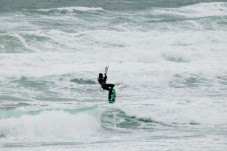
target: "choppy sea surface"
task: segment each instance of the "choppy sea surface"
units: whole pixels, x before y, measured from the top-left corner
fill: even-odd
[[[75,150],[86,151],[152,151],[227,151],[227,0],[76,0],[0,0],[0,150],[7,151],[71,151]],[[96,80],[99,72],[104,72],[105,65],[109,65],[108,78],[108,83],[114,83],[117,93],[116,103],[112,104],[107,103],[107,92],[101,90]]]

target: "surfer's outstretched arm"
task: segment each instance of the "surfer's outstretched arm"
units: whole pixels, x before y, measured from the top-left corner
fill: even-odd
[[[107,80],[107,76],[105,72],[104,77],[105,82]]]

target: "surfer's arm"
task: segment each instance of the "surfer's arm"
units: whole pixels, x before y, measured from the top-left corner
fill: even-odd
[[[107,76],[108,75],[104,74],[105,75],[104,78],[105,82],[107,80]]]

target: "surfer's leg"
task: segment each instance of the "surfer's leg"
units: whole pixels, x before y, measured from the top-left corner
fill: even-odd
[[[102,87],[103,89],[109,91],[108,96],[109,101],[111,99],[112,89],[114,86],[114,84],[104,84]]]
[[[111,91],[109,91],[108,96],[109,101],[111,98]]]
[[[104,90],[110,91],[111,90],[108,85],[109,84],[103,84],[102,87]]]
[[[113,84],[105,84],[109,89],[110,87],[111,92],[112,90],[115,85]]]
[[[115,85],[113,84],[108,84],[106,85],[110,88],[109,95],[109,101],[111,99],[112,91],[112,90]]]
[[[113,84],[111,84],[111,88],[112,90],[115,85]]]

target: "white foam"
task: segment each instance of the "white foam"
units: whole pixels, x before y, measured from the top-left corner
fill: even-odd
[[[217,82],[213,79],[220,75],[226,75],[227,69],[227,63],[226,59],[227,55],[227,37],[226,30],[206,30],[199,22],[191,21],[192,27],[186,30],[177,26],[166,23],[152,27],[148,31],[138,29],[127,24],[110,26],[118,30],[111,30],[107,27],[102,27],[109,25],[112,21],[99,19],[99,22],[95,22],[90,30],[90,27],[83,28],[79,25],[78,30],[67,31],[59,29],[47,28],[40,25],[39,30],[33,31],[21,31],[13,32],[9,31],[7,34],[12,35],[18,38],[25,48],[32,49],[34,53],[10,54],[1,54],[0,58],[1,74],[1,81],[11,88],[1,87],[1,93],[8,92],[8,94],[16,95],[20,98],[26,97],[31,98],[42,93],[28,89],[17,88],[12,81],[24,77],[48,78],[54,75],[55,79],[50,80],[57,84],[53,88],[64,98],[86,97],[92,99],[87,92],[80,94],[75,93],[71,89],[80,87],[77,84],[73,85],[69,78],[59,82],[59,78],[63,75],[76,75],[74,76],[95,80],[98,73],[102,71],[107,61],[110,66],[108,82],[119,83],[115,89],[123,88],[117,91],[117,104],[127,106],[121,110],[126,110],[129,115],[131,114],[140,117],[146,117],[166,123],[189,123],[193,122],[208,125],[219,125],[226,124],[226,110],[220,103],[217,107],[212,108],[213,102],[213,98],[209,98],[205,92],[211,89],[217,89],[217,92],[222,91],[216,86]],[[14,137],[34,137],[37,135],[42,138],[55,137],[71,137],[85,134],[82,132],[96,132],[96,128],[99,128],[99,123],[93,119],[91,115],[72,115],[68,113],[51,111],[32,116],[27,115],[17,119],[13,118],[0,121],[1,133]],[[226,3],[202,3],[180,8],[166,8],[153,10],[158,15],[180,15],[190,17],[222,16],[226,14]],[[196,89],[177,89],[171,88],[170,83],[176,74],[181,75],[188,75],[193,74],[214,80],[210,89],[206,87],[199,97]],[[45,9],[40,11],[47,11],[56,10],[70,12],[77,10],[82,11],[91,11],[102,10],[102,8],[72,7],[62,8]],[[39,42],[29,43],[22,35],[46,37],[48,39],[44,42]],[[46,16],[40,20],[50,19],[59,22],[59,20],[68,21],[67,15],[63,16]],[[53,106],[48,103],[44,104],[49,107],[62,108],[61,104]],[[106,98],[106,95],[98,94],[100,102]],[[77,18],[70,18],[71,23],[82,21]],[[178,105],[188,99],[190,103],[183,105]],[[15,23],[10,28],[17,29],[18,25]],[[71,108],[72,105],[64,104],[64,108]],[[195,103],[201,97],[207,97],[203,100]],[[82,26],[87,25],[91,22],[82,22]],[[140,110],[136,110],[139,105],[143,106]],[[61,93],[61,91],[67,91],[70,93]],[[35,107],[30,106],[32,111]],[[92,103],[85,101],[88,105]],[[96,30],[91,30],[97,26]],[[164,30],[159,26],[164,26]],[[2,45],[0,49],[5,49]],[[225,102],[225,98],[221,101]]]
[[[20,139],[22,138],[35,140],[40,139],[44,140],[53,139],[68,139],[66,138],[75,139],[79,138],[81,139],[86,138],[92,135],[97,133],[100,127],[99,122],[92,116],[88,114],[84,113],[80,113],[75,115],[62,111],[44,111],[36,115],[23,115],[22,117],[16,118],[0,119],[0,134],[9,138],[13,138]]]
[[[54,10],[58,10],[63,12],[67,12],[71,13],[69,12],[82,11],[99,11],[104,10],[100,7],[61,7],[63,8],[58,8],[44,9],[37,9],[44,12],[46,12]]]
[[[175,15],[183,16],[191,18],[200,17],[217,16],[223,16],[227,15],[227,7],[226,2],[215,2],[211,3],[201,3],[193,5],[185,6],[178,8],[167,8],[154,10],[153,12],[158,14]]]

